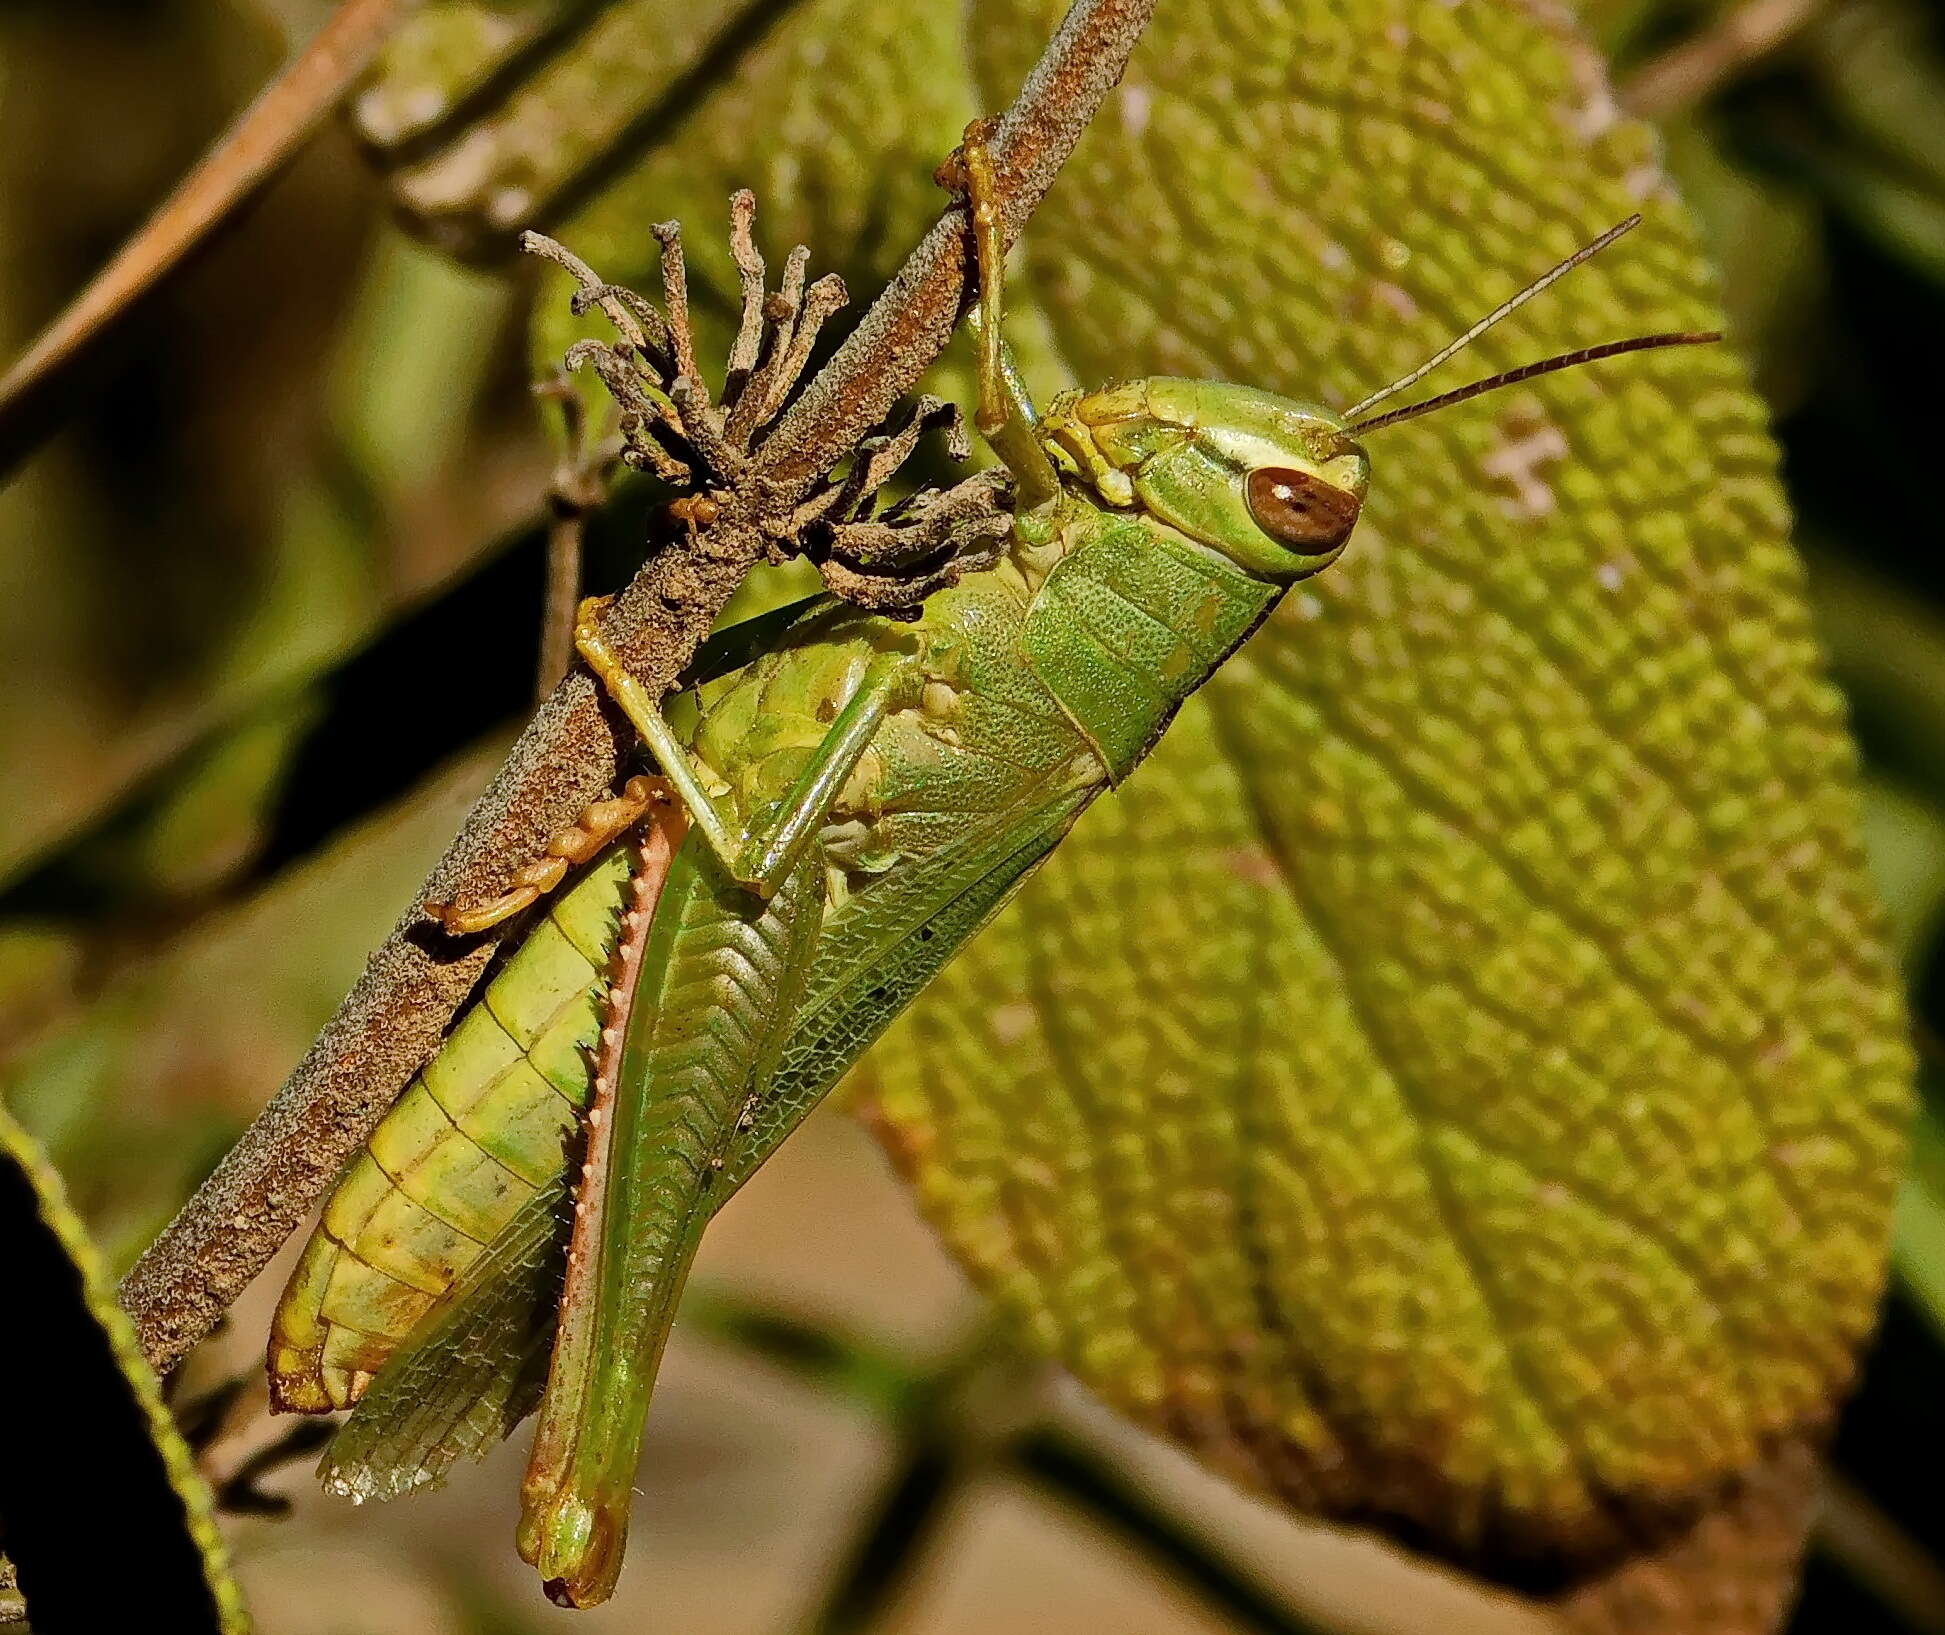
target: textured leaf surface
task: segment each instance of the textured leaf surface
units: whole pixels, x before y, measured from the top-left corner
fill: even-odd
[[[880,1107],[928,1208],[964,1259],[1096,1391],[1246,1480],[1328,1513],[1380,1518],[1444,1553],[1523,1579],[1603,1556],[1828,1412],[1875,1311],[1907,1107],[1899,1004],[1857,847],[1851,753],[1813,646],[1764,421],[1732,351],[1630,358],[1374,435],[1374,498],[1347,560],[1299,592],[1181,718],[1151,765],[1088,818],[1001,923],[946,974],[869,1064]],[[1343,404],[1408,367],[1533,273],[1638,206],[1649,226],[1519,315],[1426,390],[1581,343],[1711,321],[1710,276],[1643,130],[1616,117],[1594,59],[1551,13],[1506,2],[1220,3],[1163,9],[1118,98],[1035,223],[1029,257],[1078,378],[1157,372],[1223,376]],[[980,9],[984,80],[1004,86],[1057,7],[1023,0]]]
[[[249,1625],[214,1521],[210,1493],[179,1433],[83,1226],[70,1208],[58,1177],[8,1111],[0,1107],[0,1241],[7,1242],[9,1310],[25,1320],[0,1359],[0,1377],[9,1415],[0,1470],[0,1523],[25,1593],[28,1615],[45,1634],[101,1628],[164,1627],[200,1635],[247,1635]]]

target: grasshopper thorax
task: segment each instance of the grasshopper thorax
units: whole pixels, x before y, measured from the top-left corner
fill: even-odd
[[[1337,559],[1354,529],[1368,487],[1368,461],[1362,447],[1331,411],[1248,387],[1188,379],[1148,378],[1057,400],[1041,427],[1043,443],[1068,479],[1088,485],[1110,506],[1140,509],[1266,580],[1285,583],[1311,575]]]

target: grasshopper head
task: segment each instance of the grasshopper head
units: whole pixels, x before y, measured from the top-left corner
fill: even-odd
[[[1044,427],[1055,460],[1071,474],[1091,483],[1108,503],[1139,507],[1262,578],[1286,583],[1311,575],[1333,562],[1349,541],[1367,491],[1369,468],[1363,448],[1331,411],[1243,386],[1186,379],[1152,378],[1128,382],[1055,405]]]

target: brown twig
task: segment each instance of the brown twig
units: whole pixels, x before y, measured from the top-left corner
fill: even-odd
[[[546,546],[546,572],[541,619],[540,647],[536,665],[536,702],[544,701],[566,674],[574,656],[572,642],[575,611],[581,598],[583,547],[587,508],[556,491],[550,498],[553,509],[548,519]]]
[[[544,703],[413,904],[279,1093],[130,1273],[121,1291],[150,1361],[166,1370],[202,1337],[312,1207],[440,1038],[492,955],[494,935],[457,945],[423,919],[417,901],[483,901],[497,894],[558,828],[612,785],[625,747],[585,673],[571,673]],[[838,353],[795,402],[752,462],[758,504],[726,508],[714,525],[655,553],[609,610],[602,629],[651,693],[665,693],[688,662],[734,590],[769,547],[765,527],[784,526],[807,492],[905,395],[942,351],[966,303],[969,265],[965,211],[950,207]],[[1001,126],[993,148],[1009,238],[1019,232],[1119,75],[1153,9],[1154,0],[1076,0]]]
[[[36,408],[93,341],[294,156],[310,134],[369,65],[409,8],[407,0],[346,0],[258,96],[148,220],[0,380],[0,472],[31,447],[49,419]]]
[[[604,501],[615,454],[588,423],[584,403],[563,370],[535,385],[534,396],[554,402],[562,417],[562,452],[550,482],[545,581],[539,654],[536,669],[536,704],[544,700],[566,675],[573,658],[573,630],[581,594],[584,534],[587,516]]]
[[[1716,19],[1708,28],[1642,64],[1619,86],[1619,98],[1624,108],[1643,117],[1665,118],[1697,104],[1738,72],[1780,48],[1823,10],[1825,0],[1745,0]]]
[[[1945,1631],[1945,1572],[1935,1555],[1862,1489],[1838,1472],[1826,1470],[1818,1500],[1816,1531],[1819,1545],[1853,1581],[1868,1588],[1883,1605],[1895,1611],[1912,1630]]]
[[[791,408],[762,451],[759,475],[796,500],[884,417],[940,353],[963,314],[973,285],[967,214],[956,208],[943,216],[828,364]],[[1154,0],[1080,0],[1070,11],[1015,102],[1002,118],[990,147],[1009,246],[1013,242],[1121,71],[1152,11]]]

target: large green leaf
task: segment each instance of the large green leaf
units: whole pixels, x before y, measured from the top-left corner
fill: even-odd
[[[1813,644],[1764,420],[1732,350],[1629,358],[1374,436],[1374,496],[1347,560],[1296,595],[1181,719],[1148,769],[1090,816],[1003,922],[946,974],[870,1062],[880,1107],[927,1208],[978,1275],[1099,1394],[1234,1474],[1311,1509],[1381,1519],[1445,1554],[1521,1579],[1601,1557],[1832,1412],[1878,1300],[1908,1104],[1898,991],[1861,864],[1851,748]],[[1638,206],[1649,224],[1476,347],[1471,373],[1633,331],[1709,324],[1712,280],[1644,129],[1616,116],[1595,58],[1550,12],[1509,2],[1225,3],[1163,8],[1119,96],[1034,224],[1029,253],[1059,339],[1081,378],[1157,371],[1225,376],[1342,404],[1400,372],[1549,262]],[[1014,0],[981,9],[986,82],[1008,84],[1053,5]]]

